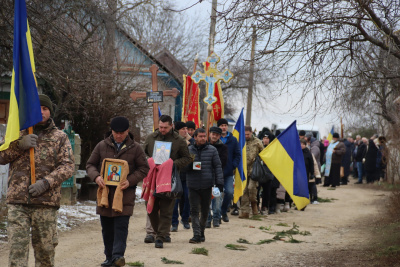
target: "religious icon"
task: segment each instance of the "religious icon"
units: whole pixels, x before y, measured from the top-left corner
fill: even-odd
[[[161,164],[168,160],[170,157],[172,142],[169,142],[155,141],[153,152],[153,157],[155,164]]]
[[[103,162],[104,166],[102,167],[103,173],[103,178],[106,185],[109,185],[118,186],[121,180],[121,178],[124,174],[126,176],[127,174],[123,167],[124,162],[120,161],[113,161],[112,159],[108,159]]]

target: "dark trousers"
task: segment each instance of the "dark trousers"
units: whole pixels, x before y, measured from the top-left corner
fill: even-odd
[[[269,189],[270,181],[266,183],[259,184],[257,195],[257,203],[258,207],[261,201],[261,208],[262,207],[268,208],[269,198]],[[261,196],[260,195],[260,190],[261,192]],[[262,192],[261,190],[262,187]],[[261,200],[259,199],[261,198]]]
[[[324,186],[328,186],[330,185],[333,187],[340,186],[340,169],[341,163],[332,163],[331,165],[330,172],[329,176],[325,176]]]
[[[310,201],[313,202],[313,201],[317,201],[318,198],[317,193],[316,183],[314,182],[309,182],[308,185],[309,193],[310,197]]]
[[[130,216],[126,216],[110,217],[100,216],[104,246],[105,247],[104,252],[108,260],[114,260],[117,258],[124,256],[126,248],[126,242],[128,234],[128,229]]]
[[[179,215],[180,213],[183,222],[187,223],[189,219],[190,211],[190,207],[188,193],[188,189],[186,183],[186,181],[182,181],[183,193],[183,194],[180,199],[176,200],[173,212],[172,221],[172,225],[176,227],[179,223]],[[180,211],[179,213],[178,211],[178,206]]]
[[[170,235],[169,234],[172,220],[172,216],[175,203],[176,199],[171,199],[155,197],[153,209],[149,216],[151,224],[156,234],[156,239],[163,241],[165,241],[165,237]]]
[[[189,193],[190,211],[192,222],[192,227],[194,236],[201,236],[202,231],[204,233],[206,223],[209,211],[211,200],[211,187],[206,189],[197,189],[199,190],[189,188]],[[199,218],[199,213],[201,213],[201,218]]]

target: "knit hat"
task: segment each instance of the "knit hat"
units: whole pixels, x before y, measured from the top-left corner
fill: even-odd
[[[334,138],[339,138],[339,134],[337,133],[335,133],[331,136]]]
[[[40,105],[43,106],[47,107],[50,111],[52,117],[53,114],[53,104],[49,97],[47,95],[41,94],[40,96],[39,94]]]
[[[312,132],[307,132],[305,136],[306,137],[309,139],[311,139],[313,136]]]
[[[212,132],[219,134],[222,134],[222,129],[218,127],[212,126],[214,127],[210,127],[209,131]]]
[[[223,124],[224,124],[228,125],[228,121],[226,119],[222,118],[217,121],[217,125],[218,127]]]
[[[174,124],[175,129],[178,130],[183,129],[181,128],[187,127],[186,124],[186,123],[180,121],[176,121]]]
[[[305,131],[304,130],[300,130],[299,132],[299,136],[305,136]]]
[[[188,121],[187,123],[186,121],[186,126],[187,128],[196,129],[196,124],[192,121]]]
[[[126,117],[120,116],[113,118],[110,125],[111,129],[116,132],[122,132],[126,131],[129,127],[129,121]]]

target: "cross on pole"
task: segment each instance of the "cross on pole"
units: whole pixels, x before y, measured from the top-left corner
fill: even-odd
[[[209,126],[212,109],[212,106],[218,99],[214,96],[215,84],[219,82],[219,81],[223,81],[227,84],[233,77],[232,73],[229,69],[225,69],[222,73],[217,69],[217,65],[220,61],[220,57],[216,54],[212,52],[205,62],[209,64],[208,70],[207,68],[204,73],[197,71],[191,76],[194,82],[198,84],[201,81],[205,81],[207,85],[206,87],[207,95],[203,100],[207,105],[207,111],[208,113],[206,125],[207,135],[208,137]],[[204,64],[205,69],[207,64]]]
[[[152,92],[158,92],[158,88],[157,73],[159,69],[157,65],[153,64],[149,69],[151,73],[152,81]],[[153,124],[154,130],[158,128],[159,115],[158,110],[158,102],[153,102]],[[130,95],[130,96],[134,102],[138,99],[144,98],[148,97],[146,92],[139,92],[133,91]],[[175,98],[179,95],[180,91],[175,88],[170,89],[172,90],[166,90],[162,92],[163,97],[164,96],[171,96]]]

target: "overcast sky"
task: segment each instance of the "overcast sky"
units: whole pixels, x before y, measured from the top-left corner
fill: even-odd
[[[315,115],[316,111],[310,111],[310,107],[312,107],[314,95],[307,95],[303,103],[295,108],[293,108],[301,97],[302,88],[298,86],[291,86],[288,92],[282,94],[278,97],[268,103],[263,103],[253,100],[252,116],[251,123],[252,127],[260,130],[264,127],[271,127],[272,123],[279,124],[289,124],[296,120],[298,124],[316,125],[319,129],[321,136],[327,135],[333,125],[339,125],[340,119],[337,114],[333,113],[325,114],[319,114]],[[177,10],[188,9],[182,12],[186,15],[195,18],[196,23],[202,23],[207,25],[207,31],[204,32],[205,35],[209,36],[209,29],[211,9],[211,4],[212,0],[204,0],[200,3],[196,4],[199,0],[174,0]],[[238,95],[235,105],[238,108],[236,116],[238,116],[242,106],[246,110],[245,101]],[[324,96],[316,96],[319,103],[324,103],[329,104],[328,100],[324,99]],[[225,47],[216,45],[215,51],[219,56]],[[218,10],[221,10],[228,0],[218,0],[219,5]],[[280,88],[279,80],[276,84],[272,84],[271,87]],[[207,52],[207,48],[203,50]]]

